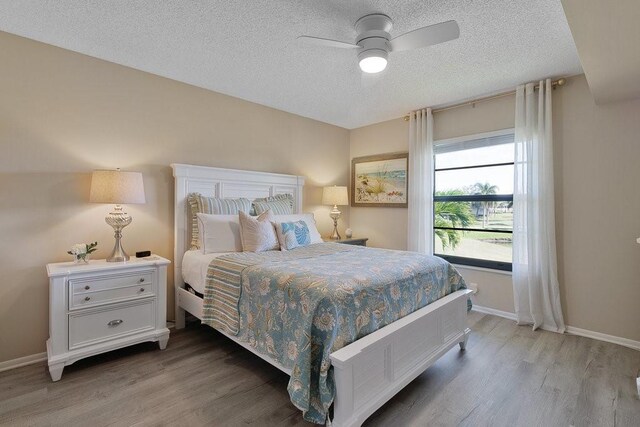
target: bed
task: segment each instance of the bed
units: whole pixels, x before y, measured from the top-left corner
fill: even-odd
[[[464,351],[469,332],[466,324],[468,289],[452,290],[445,296],[426,301],[427,305],[399,318],[381,322],[380,327],[348,344],[328,354],[322,365],[333,374],[328,389],[333,401],[333,426],[358,426],[377,409],[456,344]],[[185,311],[209,324],[209,309],[202,300],[205,265],[215,258],[219,261],[225,259],[224,254],[198,254],[188,251],[189,233],[186,198],[189,193],[197,192],[207,196],[230,198],[245,197],[251,199],[291,193],[294,198],[294,211],[301,213],[304,177],[297,176],[186,165],[172,164],[175,181],[175,252],[176,328],[184,327]],[[335,244],[309,246],[308,254],[303,251],[296,252],[301,261],[286,260],[288,268],[309,268],[313,261],[339,265],[362,256],[385,256],[376,250]],[[223,334],[292,377],[292,382],[299,373],[299,367],[275,357],[276,351],[271,352],[260,349],[246,332],[234,334],[222,327],[215,327]],[[259,257],[246,255],[253,260],[250,268],[257,280],[277,268],[282,257],[278,254],[267,254]],[[412,257],[411,253],[396,252],[393,256]],[[448,265],[434,260],[435,264],[446,269]],[[290,389],[291,400],[299,407]],[[251,306],[245,306],[245,312],[252,312]],[[349,254],[353,251],[373,251]]]

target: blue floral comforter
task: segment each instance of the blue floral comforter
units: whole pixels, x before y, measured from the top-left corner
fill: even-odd
[[[211,276],[215,276],[214,263],[241,265],[241,288],[238,300],[239,338],[291,370],[288,392],[294,405],[303,411],[305,420],[324,424],[335,394],[335,389],[329,354],[370,333],[444,296],[466,287],[462,278],[454,268],[443,259],[411,252],[376,249],[332,243],[324,243],[284,252],[274,251],[256,254],[234,253],[213,260],[209,269]],[[215,277],[208,277],[204,303],[207,308],[207,295],[214,295]],[[204,322],[215,327],[221,326],[205,315]]]

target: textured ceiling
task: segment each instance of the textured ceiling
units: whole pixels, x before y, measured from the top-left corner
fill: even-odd
[[[200,1],[62,0],[0,1],[0,30],[12,33],[180,81],[347,128],[353,128],[398,117],[415,108],[441,105],[511,88],[520,83],[545,77],[578,74],[581,70],[574,43],[559,0],[360,0],[356,1],[280,0],[241,1],[217,0]],[[356,36],[353,24],[360,16],[375,12],[385,13],[394,20],[393,36],[424,26],[452,19],[459,23],[461,36],[458,40],[419,50],[392,53],[386,71],[375,75],[364,75],[359,69],[354,51],[297,45],[296,37],[303,34],[352,41]]]

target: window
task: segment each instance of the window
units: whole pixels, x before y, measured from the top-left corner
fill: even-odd
[[[434,147],[435,162],[434,183],[434,253],[454,263],[510,271],[512,259],[514,157],[514,136],[512,130],[437,142]]]

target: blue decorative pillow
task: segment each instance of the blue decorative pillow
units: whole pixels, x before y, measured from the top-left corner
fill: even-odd
[[[291,222],[277,223],[275,224],[278,238],[280,244],[281,250],[290,250],[297,247],[306,246],[311,244],[311,238],[309,229],[305,221],[299,220],[300,221]]]

